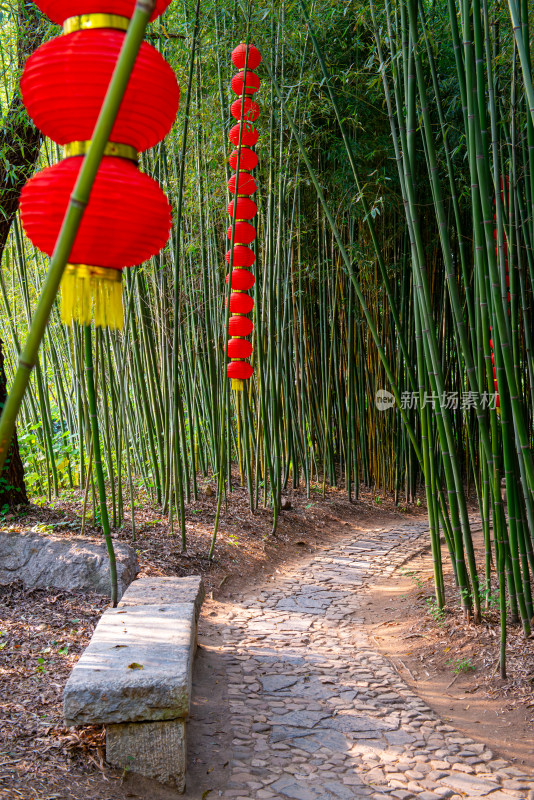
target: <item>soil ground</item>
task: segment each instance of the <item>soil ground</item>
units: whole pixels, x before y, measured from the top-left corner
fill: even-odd
[[[123,800],[128,797],[162,800],[177,796],[150,783],[116,773],[105,765],[102,728],[67,729],[62,726],[62,689],[73,664],[86,645],[107,601],[98,595],[43,591],[28,592],[14,584],[0,588],[0,795],[1,800]],[[369,594],[369,619],[377,645],[387,653],[426,701],[455,725],[509,758],[518,758],[518,765],[534,767],[532,753],[527,752],[534,712],[532,643],[526,643],[514,633],[510,643],[510,680],[503,684],[484,660],[496,658],[495,618],[489,615],[483,626],[468,626],[453,610],[453,595],[446,622],[435,623],[426,613],[425,598],[432,594],[428,557],[424,554],[406,570],[416,575],[393,578]],[[284,573],[284,568],[314,549],[347,535],[350,529],[364,531],[371,526],[426,513],[422,507],[402,513],[389,501],[363,489],[358,502],[350,505],[342,491],[327,490],[325,498],[318,486],[309,499],[303,491],[292,491],[275,536],[271,535],[272,514],[265,510],[250,514],[244,490],[237,489],[229,496],[212,563],[207,558],[215,510],[214,495],[203,488],[200,499],[187,508],[187,552],[182,552],[180,539],[171,533],[159,510],[145,504],[137,515],[137,548],[143,575],[179,575],[203,573],[208,592],[202,615],[207,621],[220,603],[239,601],[242,591]],[[200,643],[190,728],[190,753],[201,747],[206,711],[215,730],[218,769],[224,774],[224,751],[231,733],[227,725],[224,663],[216,661],[209,642],[216,634],[216,627],[207,625]],[[6,519],[5,528],[45,530],[64,536],[80,535],[79,497],[53,507],[33,507],[24,518]],[[197,791],[185,794],[191,800],[201,800],[205,766],[190,758],[190,769]],[[455,676],[447,659],[471,659],[476,668]],[[124,528],[113,533],[120,540],[131,541],[131,528],[127,519]],[[96,529],[86,528],[85,536],[98,536]],[[509,747],[511,734],[514,738],[514,752]],[[516,742],[526,742],[520,753]],[[398,628],[392,622],[403,619]]]
[[[489,744],[494,753],[504,757],[522,769],[534,773],[534,638],[525,639],[520,625],[510,625],[508,633],[507,680],[499,678],[499,630],[498,611],[492,606],[484,610],[481,624],[467,623],[459,607],[458,596],[449,562],[444,565],[447,603],[442,615],[436,608],[433,586],[433,566],[429,546],[392,577],[371,587],[364,613],[372,638],[381,652],[389,658],[405,681],[445,720],[475,740]],[[481,564],[481,534],[475,536],[477,560]]]

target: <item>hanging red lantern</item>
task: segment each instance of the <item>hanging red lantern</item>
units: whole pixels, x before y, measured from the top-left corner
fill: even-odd
[[[258,165],[258,157],[255,152],[247,148],[242,147],[239,162],[239,169],[249,171],[253,170]],[[229,160],[229,164],[233,170],[237,170],[237,162],[238,148],[231,153]]]
[[[249,336],[253,330],[253,323],[251,319],[245,316],[231,316],[229,320],[229,335],[232,337],[242,337]]]
[[[257,187],[255,179],[252,176],[245,172],[240,172],[236,175],[232,175],[228,183],[228,189],[233,195],[236,191],[236,181],[237,183],[237,195],[249,195],[255,193]]]
[[[52,22],[61,25],[68,19],[75,17],[84,17],[100,15],[108,16],[113,15],[122,16],[128,19],[132,17],[135,9],[135,0],[93,0],[89,3],[85,0],[40,0],[37,4],[42,11],[47,15]],[[170,3],[170,0],[156,0],[155,8],[150,18],[152,20],[163,13]]]
[[[243,244],[250,244],[256,237],[256,230],[253,225],[243,221],[237,221],[235,224],[234,241]],[[231,225],[227,230],[227,237],[231,241],[233,229]]]
[[[249,362],[240,360],[232,361],[227,365],[227,376],[235,380],[242,381],[247,380],[252,376],[253,372],[252,366]],[[234,388],[243,388],[234,386]]]
[[[258,49],[254,45],[250,44],[241,43],[232,51],[232,62],[237,69],[245,69],[245,61],[248,70],[255,70],[261,62],[261,55]],[[247,56],[247,49],[248,51],[248,59]]]
[[[248,70],[247,69],[246,78],[244,72],[237,73],[231,80],[231,87],[235,94],[240,96],[244,94],[251,95],[257,92],[261,85],[261,81],[255,73]]]
[[[137,168],[138,152],[153,146],[171,129],[179,103],[179,88],[171,68],[153,47],[143,42],[90,195],[62,282],[62,319],[69,324],[74,319],[87,325],[93,315],[96,325],[122,326],[122,268],[141,263],[159,252],[168,239],[171,222],[171,208],[159,185]],[[21,82],[22,95],[30,115],[41,130],[56,142],[65,146],[65,160],[36,174],[22,190],[20,205],[21,219],[25,232],[38,248],[51,256],[84,157],[89,147],[97,119],[124,41],[125,31],[134,10],[134,0],[90,0],[68,0],[42,0],[40,7],[54,22],[64,23],[64,35],[41,46],[27,61]],[[168,0],[158,0],[152,20],[168,6]]]
[[[232,267],[249,267],[253,265],[255,261],[255,256],[254,252],[245,246],[235,245],[233,251],[233,260],[231,257],[232,252],[231,250],[226,253],[226,259],[229,265],[232,261]]]
[[[240,131],[242,127],[241,144],[242,146],[251,147],[256,145],[259,135],[252,122],[245,122],[235,125],[230,129],[229,136],[230,142],[236,146],[240,144]]]
[[[243,338],[233,338],[229,340],[227,348],[227,353],[230,358],[245,359],[249,357],[252,353],[252,346],[251,342]]]
[[[62,145],[79,140],[86,141],[91,139],[100,109],[124,40],[124,32],[108,29],[98,29],[75,32],[46,42],[28,59],[21,81],[22,98],[30,116],[38,128],[47,136]],[[143,42],[115,123],[109,141],[131,145],[138,151],[143,151],[155,145],[168,133],[175,119],[179,104],[180,93],[174,72],[160,54],[148,43]]]
[[[248,314],[253,310],[254,304],[254,299],[244,292],[231,292],[230,299],[230,310],[231,314]]]
[[[104,157],[94,183],[89,202],[72,249],[62,283],[62,318],[68,324],[72,318],[85,323],[90,322],[93,305],[96,324],[122,328],[123,317],[121,277],[122,268],[140,263],[161,250],[169,236],[171,221],[171,208],[162,190],[154,180],[137,169],[136,165],[123,158]],[[63,220],[82,162],[81,157],[67,159],[36,174],[23,188],[20,201],[20,210],[22,225],[28,237],[43,252],[52,255]]]
[[[123,158],[104,157],[93,187],[87,208],[69,258],[73,263],[92,263],[91,258],[98,266],[116,269],[136,265],[161,250],[169,236],[171,221],[171,209],[167,199],[156,181],[138,170],[135,164]],[[66,159],[37,173],[22,189],[20,204],[21,219],[24,230],[33,243],[46,254],[51,255],[82,163],[82,157]],[[129,191],[123,192],[125,184]]]
[[[238,197],[236,201],[236,219],[252,219],[257,213],[257,204],[248,197]],[[234,208],[234,200],[232,200],[227,207],[228,213],[232,219],[233,218]]]
[[[245,291],[252,288],[255,282],[255,277],[250,271],[243,269],[234,269],[231,274],[231,286],[232,290]],[[229,275],[226,275],[226,283],[228,286]]]
[[[245,96],[243,99],[239,99],[234,101],[231,106],[231,113],[234,118],[238,120],[244,120],[253,122],[258,118],[260,111],[259,105],[254,101],[248,97]]]

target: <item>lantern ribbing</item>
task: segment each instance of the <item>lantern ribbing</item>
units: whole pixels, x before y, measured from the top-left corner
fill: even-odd
[[[227,366],[227,376],[232,379],[232,388],[239,391],[244,389],[244,381],[249,379],[253,372],[252,366],[246,359],[252,354],[252,344],[245,338],[253,332],[253,323],[247,315],[253,311],[254,301],[248,293],[255,283],[255,278],[248,268],[254,264],[255,254],[249,247],[256,238],[256,228],[250,222],[257,213],[257,206],[249,197],[257,191],[256,181],[250,173],[257,165],[258,157],[252,148],[257,144],[258,136],[254,123],[260,112],[260,107],[251,97],[260,89],[261,81],[253,71],[261,62],[259,51],[254,46],[242,43],[235,48],[232,54],[232,62],[241,71],[232,78],[231,87],[238,98],[231,106],[231,114],[238,122],[229,132],[229,140],[235,147],[229,158],[229,164],[234,172],[228,183],[228,189],[233,198],[227,208],[232,222],[226,233],[232,248],[226,253],[226,260],[232,267],[225,281],[230,285],[230,314],[228,332],[230,337],[227,347],[227,355],[230,360]]]
[[[179,87],[172,69],[152,45],[143,42],[99,169],[87,209],[63,276],[61,318],[66,323],[89,324],[93,318],[96,325],[120,329],[123,324],[121,276],[123,268],[140,264],[159,252],[168,240],[171,224],[171,207],[158,183],[138,170],[138,153],[153,146],[167,134],[173,124],[179,104]],[[37,248],[51,255],[78,174],[89,147],[102,102],[121,49],[129,19],[128,5],[117,0],[107,0],[108,8],[82,8],[89,0],[67,0],[55,5],[54,20],[64,22],[64,34],[43,44],[27,61],[21,81],[23,100],[35,124],[51,139],[64,146],[64,160],[37,173],[26,185],[21,193],[20,210],[23,229]],[[43,0],[41,7],[46,11],[51,7]],[[167,7],[161,2],[160,11]]]

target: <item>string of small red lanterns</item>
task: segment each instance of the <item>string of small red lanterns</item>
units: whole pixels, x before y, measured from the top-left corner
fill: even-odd
[[[232,52],[232,62],[239,71],[232,79],[231,88],[239,98],[231,104],[231,114],[238,122],[229,132],[229,140],[235,147],[229,158],[229,163],[235,174],[231,176],[228,185],[229,193],[236,196],[227,206],[231,219],[236,218],[235,225],[228,228],[227,237],[231,242],[233,232],[233,247],[226,254],[227,261],[232,267],[231,275],[227,275],[226,282],[230,282],[230,308],[229,329],[227,376],[232,379],[232,389],[243,390],[245,381],[249,379],[253,372],[252,365],[246,360],[252,354],[252,344],[247,338],[253,332],[253,323],[249,316],[254,306],[254,301],[247,291],[254,286],[255,278],[250,269],[255,261],[255,255],[250,246],[256,237],[256,229],[250,221],[256,216],[257,206],[250,196],[256,192],[257,184],[250,172],[258,165],[258,157],[253,149],[259,137],[254,124],[260,113],[260,108],[252,98],[260,87],[261,81],[254,71],[261,63],[261,55],[255,46],[241,43]],[[239,160],[239,169],[236,173]]]
[[[150,44],[143,42],[94,184],[88,204],[62,280],[62,320],[89,324],[93,317],[96,324],[120,329],[123,324],[122,287],[122,269],[139,264],[158,253],[168,240],[171,223],[171,206],[157,182],[137,169],[138,153],[152,147],[169,132],[178,110],[180,90],[171,67]],[[135,0],[37,0],[38,7],[54,22],[63,25],[63,35],[42,45],[27,61],[21,81],[22,98],[31,118],[44,134],[64,147],[64,160],[37,173],[23,188],[20,204],[21,219],[24,230],[36,247],[51,256],[85,154],[89,147],[94,128],[134,10]],[[171,0],[157,0],[152,20],[164,11]]]
[[[492,367],[493,374],[494,388],[496,399],[495,405],[498,410],[500,407],[500,401],[498,389],[498,385],[495,362],[495,358],[492,338],[490,338],[490,343]],[[510,284],[507,242],[505,237],[504,242],[505,268],[507,293],[508,314],[510,315]],[[503,206],[505,206],[505,196],[502,177],[501,179],[501,198]],[[495,251],[498,258],[498,249],[497,244],[498,234],[496,226],[494,229],[494,237],[496,244]],[[506,181],[506,191],[508,194],[509,186],[509,180],[507,176]],[[496,212],[493,219],[496,221]],[[490,325],[490,335],[492,330]]]

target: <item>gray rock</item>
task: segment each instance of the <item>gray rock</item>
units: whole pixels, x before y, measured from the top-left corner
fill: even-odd
[[[195,611],[192,603],[177,605],[148,605],[118,609],[108,609],[103,615],[88,646],[74,668],[64,690],[64,717],[67,725],[116,723],[185,718],[189,712],[193,655],[196,630]]]
[[[129,585],[118,606],[127,607],[154,604],[172,605],[186,603],[193,603],[195,607],[195,614],[197,621],[205,594],[204,586],[201,576],[188,576],[184,577],[173,577],[139,578]]]
[[[180,720],[161,722],[143,722],[107,725],[106,730],[106,760],[113,766],[154,779],[181,792],[185,790],[186,755],[185,736],[185,723]]]
[[[298,678],[284,675],[268,675],[260,679],[265,693],[272,693],[293,686],[298,680]]]
[[[375,720],[366,716],[357,716],[353,714],[341,714],[320,722],[320,728],[329,728],[341,731],[343,733],[365,733],[365,738],[379,738],[385,727]]]
[[[492,792],[501,788],[499,784],[478,778],[470,774],[456,773],[450,775],[440,780],[440,784],[444,785],[457,791],[472,796],[484,796]]]
[[[279,725],[300,727],[309,729],[313,727],[323,720],[327,719],[329,716],[328,712],[321,712],[302,710],[295,710],[279,715],[273,716],[273,724]]]
[[[302,737],[309,736],[310,732],[309,730],[305,728],[282,725],[274,725],[272,729],[270,740],[272,743],[276,743],[287,740],[300,738]]]
[[[0,584],[6,584],[21,579],[26,589],[49,587],[67,591],[90,591],[111,596],[109,562],[105,543],[89,542],[82,538],[62,538],[32,532],[23,533],[0,531]],[[114,543],[117,563],[118,593],[120,598],[139,571],[137,557],[134,550],[126,544]]]
[[[270,785],[270,788],[286,798],[290,798],[293,800],[316,800],[318,795],[308,787],[299,784],[294,779],[286,780],[282,778]]]

